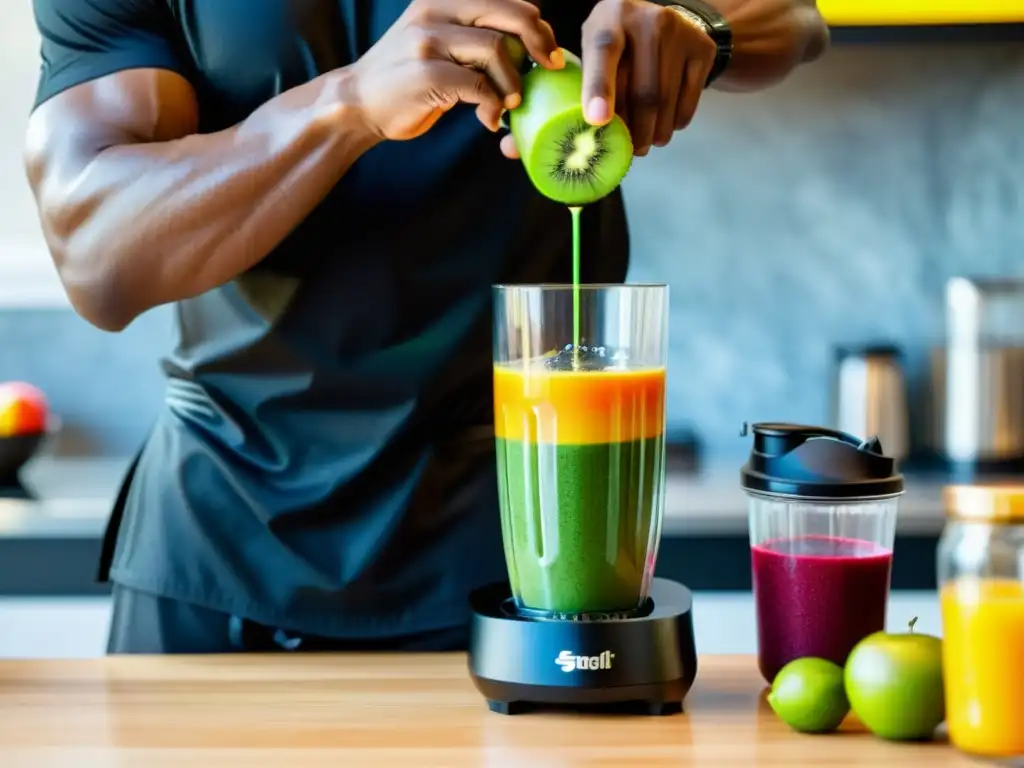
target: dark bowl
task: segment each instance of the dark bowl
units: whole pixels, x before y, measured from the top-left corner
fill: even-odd
[[[0,437],[0,486],[10,486],[17,485],[19,481],[18,476],[20,471],[24,466],[37,452],[47,436],[46,432],[39,432],[29,434]]]
[[[61,433],[62,422],[59,416],[51,414],[48,419],[45,432],[40,432],[4,437],[0,437],[0,488],[20,486],[19,473],[26,464],[41,452],[50,448],[53,440]]]

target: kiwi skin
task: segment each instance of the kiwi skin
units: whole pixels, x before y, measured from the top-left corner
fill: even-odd
[[[582,66],[577,56],[563,49],[566,65],[561,70],[550,70],[534,65],[522,78],[522,103],[508,113],[508,122],[528,176],[538,191],[549,199],[571,206],[585,205],[605,197],[618,187],[631,167],[633,148],[628,128],[617,114],[607,126],[591,127],[584,118],[582,100]]]
[[[521,75],[528,71],[532,64],[528,58],[526,49],[520,38],[513,35],[504,35],[504,42],[510,59],[513,65]]]

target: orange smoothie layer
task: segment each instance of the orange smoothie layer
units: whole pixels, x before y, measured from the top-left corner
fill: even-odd
[[[655,368],[632,371],[552,371],[539,368],[515,368],[496,365],[494,371],[495,436],[499,439],[568,445],[580,445],[636,441],[661,436],[665,428],[665,368]]]
[[[981,756],[998,757],[1024,756],[1024,583],[1015,580],[964,578],[945,584],[940,593],[943,629],[943,661],[946,692],[947,722],[952,743],[961,750]]]

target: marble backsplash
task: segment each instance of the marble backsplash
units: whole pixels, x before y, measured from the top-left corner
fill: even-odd
[[[736,437],[743,420],[784,419],[818,423],[828,419],[828,390],[834,344],[884,340],[903,344],[908,351],[911,386],[921,387],[924,356],[943,337],[943,286],[955,274],[1024,275],[1024,50],[1020,46],[836,47],[824,61],[768,92],[739,96],[708,93],[696,123],[669,146],[637,162],[625,186],[634,253],[631,279],[668,281],[672,291],[670,422],[694,427],[711,455],[737,458],[749,445]],[[171,343],[169,311],[154,311],[117,336],[95,331],[68,310],[9,310],[0,310],[0,379],[26,379],[44,387],[68,426],[62,450],[127,454],[141,441],[163,394],[157,358]]]

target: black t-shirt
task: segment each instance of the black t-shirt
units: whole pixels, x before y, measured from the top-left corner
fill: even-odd
[[[493,453],[490,348],[491,284],[566,281],[570,278],[570,219],[566,209],[541,197],[531,186],[520,163],[502,158],[495,137],[478,123],[471,107],[457,107],[420,139],[382,144],[361,157],[313,212],[255,269],[217,290],[176,305],[177,342],[165,359],[167,397],[131,485],[110,578],[127,586],[194,603],[286,629],[337,637],[389,636],[451,626],[467,619],[466,592],[504,575]],[[275,95],[358,59],[408,6],[398,0],[34,0],[43,57],[37,104],[79,83],[129,68],[172,69],[189,80],[198,95],[201,133],[233,126]],[[584,210],[584,281],[615,282],[625,279],[628,246],[622,202],[618,193]],[[545,13],[563,46],[578,51],[579,28],[593,3],[551,0]]]

